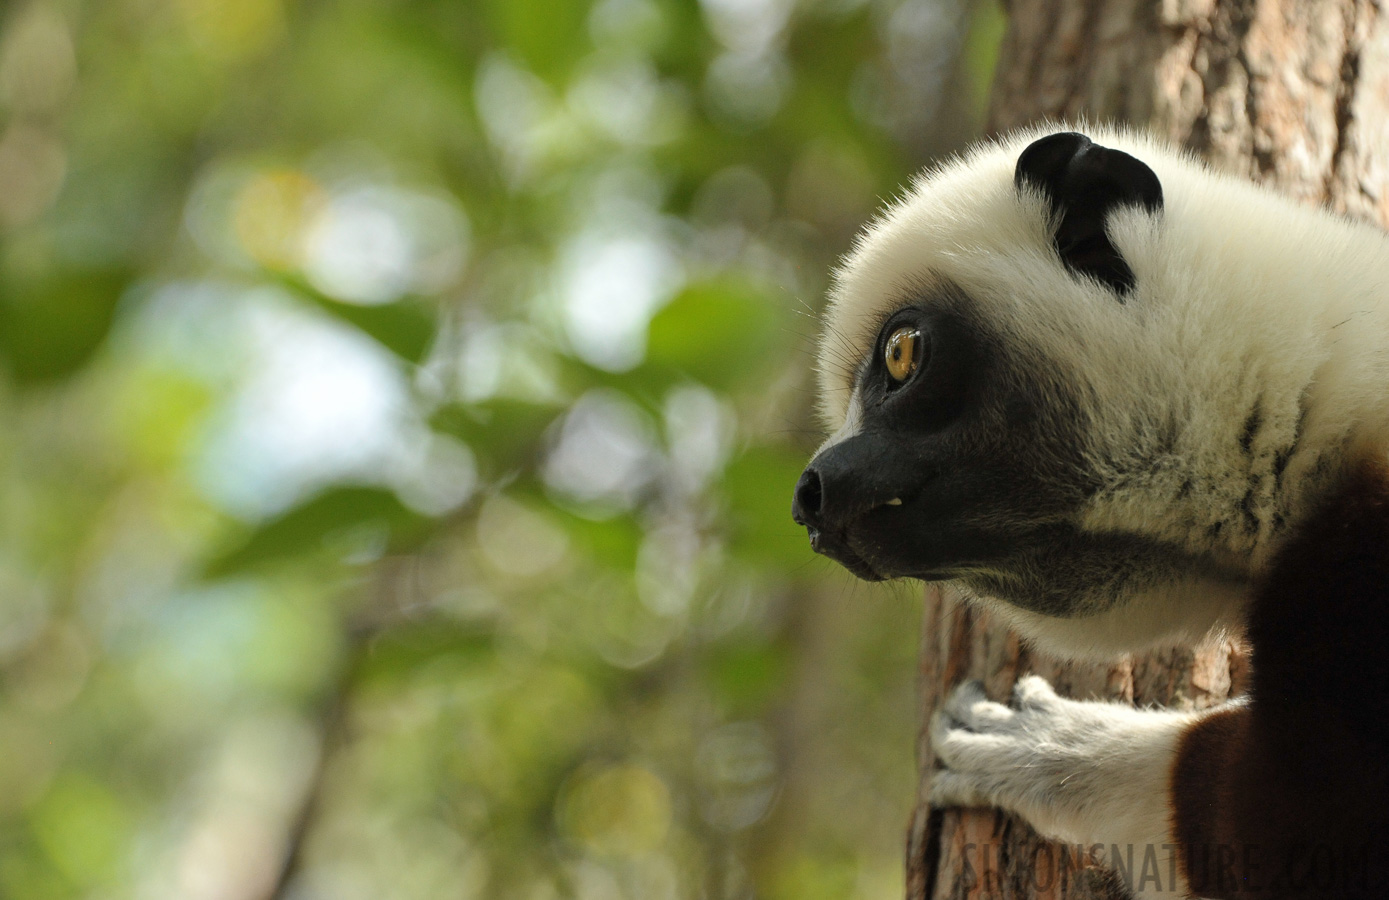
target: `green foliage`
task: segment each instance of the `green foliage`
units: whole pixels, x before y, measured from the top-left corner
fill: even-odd
[[[331,539],[355,535],[384,536],[392,547],[410,544],[425,527],[425,518],[406,508],[392,491],[363,487],[340,487],[324,491],[261,525],[235,547],[212,557],[203,570],[204,578],[221,578],[272,562],[310,558],[330,548]]]
[[[845,575],[813,557],[789,515],[790,491],[814,445],[808,352],[829,269],[866,216],[934,152],[951,150],[979,121],[1003,23],[993,1],[812,0],[754,3],[677,0],[90,0],[31,0],[0,15],[0,736],[0,895],[27,899],[258,896],[520,898],[877,897],[900,893],[899,832],[914,790],[913,609],[891,593],[853,594]],[[900,29],[928,11],[936,29]],[[299,840],[283,884],[269,884]]]
[[[0,360],[19,384],[43,383],[70,375],[88,362],[110,332],[118,301],[130,283],[130,273],[119,269],[70,269],[49,271],[27,278],[12,272],[0,279]]]
[[[731,716],[755,715],[758,710],[768,706],[787,680],[790,661],[786,646],[761,642],[748,641],[740,644],[729,644],[710,654],[707,661],[707,676],[716,689],[717,695]]]
[[[807,562],[804,531],[790,520],[790,502],[786,484],[794,485],[804,466],[804,456],[785,449],[765,447],[749,449],[731,462],[725,473],[723,492],[729,503],[730,535],[734,550],[752,562],[784,569]]]
[[[595,520],[563,509],[556,509],[556,516],[572,539],[584,558],[603,567],[618,571],[630,571],[635,567],[644,533],[640,526],[629,517],[622,516],[599,520]]]
[[[38,842],[59,871],[74,884],[86,886],[108,883],[120,873],[129,828],[128,811],[104,784],[94,778],[77,773],[66,773],[49,789],[34,816],[33,825]]]
[[[461,625],[455,621],[444,620],[417,623],[397,628],[370,643],[354,676],[364,684],[379,689],[397,689],[427,667],[443,670],[449,679],[463,679],[476,674],[493,660],[496,649],[495,635],[487,631]]]
[[[707,282],[689,285],[653,318],[649,329],[647,352],[652,364],[668,366],[717,390],[730,391],[774,377],[775,370],[785,362],[784,353],[776,351],[785,322],[785,311],[772,303],[754,285],[723,282]]]
[[[547,0],[489,0],[485,5],[488,19],[492,24],[500,45],[517,54],[531,70],[559,84],[583,52],[583,43],[575,38],[583,32],[590,6],[585,2],[552,3]]]
[[[970,84],[972,100],[982,121],[999,58],[999,52],[1007,21],[1002,4],[981,3],[975,5],[962,54],[962,61]]]
[[[423,361],[435,338],[438,325],[434,308],[420,298],[407,298],[390,304],[365,306],[339,302],[314,289],[300,278],[283,278],[284,283],[325,312],[358,329],[407,362],[417,364]]]
[[[460,438],[481,456],[484,473],[491,478],[508,477],[537,463],[538,438],[563,410],[552,404],[502,398],[493,398],[482,402],[467,404],[448,404],[434,410],[429,423],[436,431]]]

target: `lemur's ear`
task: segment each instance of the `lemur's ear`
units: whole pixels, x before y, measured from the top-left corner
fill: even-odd
[[[1140,205],[1152,213],[1161,210],[1163,203],[1161,184],[1153,171],[1144,163],[1121,151],[1102,147],[1079,133],[1067,132],[1050,135],[1029,145],[1018,158],[1014,181],[1018,187],[1028,184],[1047,195],[1053,215],[1059,222],[1053,244],[1063,262],[1072,271],[1095,278],[1108,285],[1122,297],[1134,287],[1135,275],[1105,233],[1105,218],[1110,211],[1122,205]]]

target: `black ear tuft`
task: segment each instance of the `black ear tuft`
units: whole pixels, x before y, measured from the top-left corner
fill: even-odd
[[[1153,171],[1142,162],[1124,152],[1099,146],[1083,135],[1071,132],[1050,135],[1029,145],[1018,158],[1014,183],[1020,188],[1026,183],[1042,191],[1049,199],[1052,212],[1059,222],[1053,244],[1065,265],[1074,272],[1095,277],[1123,296],[1135,286],[1135,275],[1105,233],[1105,218],[1110,211],[1122,205],[1140,205],[1152,213],[1161,210],[1163,203],[1161,184]]]

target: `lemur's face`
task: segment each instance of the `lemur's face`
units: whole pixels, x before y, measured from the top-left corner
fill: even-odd
[[[1041,614],[1071,616],[1096,612],[1122,593],[1116,586],[1166,579],[1194,562],[1167,542],[1129,530],[1084,527],[1081,510],[1104,485],[1103,448],[1096,443],[1093,386],[1113,359],[1086,349],[1141,286],[1139,276],[1111,237],[1116,212],[1132,227],[1160,227],[1163,199],[1158,177],[1135,157],[1066,132],[1030,143],[1008,172],[998,162],[973,165],[968,184],[937,186],[960,173],[947,170],[870,231],[840,273],[822,364],[822,384],[836,432],[811,461],[794,490],[793,517],[807,529],[813,549],[868,580],[907,576],[930,580],[953,579]]]
[[[878,326],[867,355],[852,372],[852,398],[846,423],[815,457],[796,486],[792,515],[808,529],[812,547],[869,581],[905,575],[934,581],[999,570],[1020,549],[1066,538],[1065,514],[1087,495],[1082,459],[1065,438],[1080,431],[1079,410],[1065,407],[1064,386],[1052,383],[1035,392],[1028,359],[1014,359],[1008,345],[979,317],[970,297],[954,284],[942,281],[912,288]]]

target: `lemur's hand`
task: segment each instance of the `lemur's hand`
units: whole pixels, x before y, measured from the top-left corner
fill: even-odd
[[[1009,706],[988,700],[980,682],[961,684],[932,722],[932,741],[942,769],[934,774],[930,797],[934,806],[995,806],[1017,813],[1045,836],[1079,844],[1133,845],[1137,858],[1143,859],[1151,845],[1164,863],[1174,850],[1171,833],[1170,774],[1180,733],[1196,716],[1172,711],[1143,711],[1115,703],[1073,701],[1058,696],[1044,679],[1031,675],[1018,681]]]

